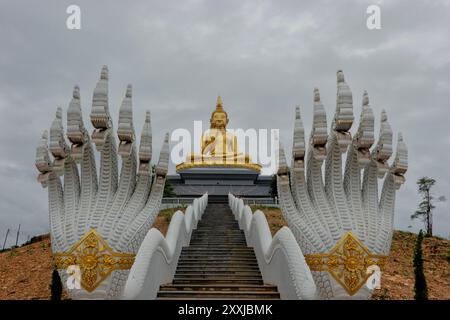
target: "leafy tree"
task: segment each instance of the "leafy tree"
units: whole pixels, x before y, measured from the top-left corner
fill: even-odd
[[[176,194],[173,187],[170,183],[168,179],[166,179],[163,193],[163,197],[170,198],[176,197]],[[152,173],[154,174],[156,169],[156,165],[152,165]]]
[[[275,174],[271,176],[273,177],[272,178],[270,186],[270,196],[273,198],[278,197],[277,184],[277,175]]]
[[[415,295],[415,300],[428,300],[428,292],[426,280],[424,273],[423,266],[423,253],[422,251],[423,233],[421,229],[416,240],[413,262],[415,277],[415,283],[414,287]]]
[[[51,292],[51,300],[53,300],[57,301],[61,300],[62,292],[62,285],[60,277],[58,272],[55,268],[52,273],[52,281],[50,286]]]
[[[418,192],[421,196],[422,200],[419,204],[418,209],[412,216],[411,214],[411,219],[415,219],[420,218],[424,222],[426,231],[426,236],[433,236],[433,221],[432,212],[435,207],[434,203],[435,199],[430,189],[435,185],[436,181],[435,179],[426,176],[418,179],[417,184],[419,189]],[[444,196],[440,196],[436,201],[444,201],[446,200]]]
[[[163,197],[171,198],[176,197],[176,194],[173,188],[173,187],[169,181],[169,180],[166,179],[166,180],[163,193]]]

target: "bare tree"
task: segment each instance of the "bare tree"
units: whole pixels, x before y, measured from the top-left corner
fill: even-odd
[[[11,229],[8,229],[6,234],[2,249],[3,251],[5,248],[6,243],[10,230]]]
[[[16,238],[15,247],[19,246],[18,245],[18,242],[19,238],[21,225],[19,224],[18,230],[17,231]]]

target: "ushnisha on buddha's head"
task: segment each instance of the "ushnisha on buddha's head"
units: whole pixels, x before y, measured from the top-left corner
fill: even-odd
[[[226,129],[226,127],[229,121],[227,114],[224,110],[223,108],[223,104],[222,100],[220,96],[218,96],[215,111],[212,113],[210,121],[210,128],[213,129]]]

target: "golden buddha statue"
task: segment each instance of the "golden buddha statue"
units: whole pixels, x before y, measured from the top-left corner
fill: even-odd
[[[237,137],[232,133],[227,131],[226,127],[229,121],[228,116],[223,107],[222,98],[218,96],[215,110],[213,112],[210,119],[210,129],[203,133],[201,143],[201,154],[189,154],[184,162],[177,165],[175,170],[178,172],[184,169],[199,167],[231,167],[255,170],[259,173],[261,170],[261,165],[251,162],[250,155],[239,153],[238,150]]]

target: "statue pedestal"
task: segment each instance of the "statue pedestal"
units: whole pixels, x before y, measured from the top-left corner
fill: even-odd
[[[245,185],[254,184],[259,175],[259,172],[255,170],[243,168],[232,168],[220,166],[213,166],[211,167],[207,167],[191,168],[178,171],[182,181],[187,185],[196,185],[200,184],[217,185]]]
[[[168,179],[178,197],[193,197],[207,192],[211,199],[227,197],[229,192],[237,196],[253,198],[270,197],[270,188],[271,176],[261,176],[257,170],[242,168],[236,168],[220,166],[211,166],[209,167],[200,167],[183,169],[178,171],[178,175],[168,175]]]

